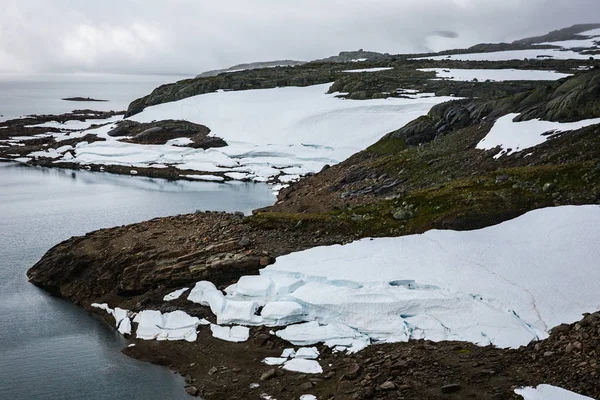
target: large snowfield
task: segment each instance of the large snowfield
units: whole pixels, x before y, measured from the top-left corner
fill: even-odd
[[[454,99],[450,97],[433,97],[406,99],[394,98],[371,100],[347,100],[338,98],[333,94],[327,94],[330,84],[305,87],[287,87],[270,89],[209,93],[151,107],[132,117],[134,121],[149,122],[170,119],[179,119],[209,126],[212,135],[223,138],[229,146],[204,150],[178,146],[177,141],[162,145],[144,145],[123,142],[106,134],[116,125],[112,123],[103,127],[75,133],[79,136],[92,133],[108,140],[102,142],[80,143],[73,152],[65,153],[61,161],[86,164],[123,165],[134,167],[161,167],[173,165],[180,169],[208,172],[221,172],[233,179],[247,179],[261,181],[280,176],[280,182],[286,183],[303,175],[320,171],[324,165],[338,163],[375,142],[386,134],[425,114],[436,104]]]
[[[391,238],[364,239],[349,244],[319,247],[279,257],[275,263],[261,270],[259,275],[245,276],[222,292],[209,282],[198,282],[187,295],[187,300],[210,307],[219,325],[211,325],[215,336],[225,340],[242,341],[248,338],[248,332],[221,334],[227,326],[272,326],[280,329],[273,333],[296,346],[324,343],[338,351],[356,352],[373,343],[405,341],[415,339],[466,341],[481,345],[491,344],[502,348],[516,348],[547,336],[550,329],[562,323],[572,323],[580,319],[582,314],[600,309],[600,270],[597,263],[600,258],[600,205],[555,207],[536,210],[497,225],[472,231],[432,230],[422,234]],[[197,328],[210,323],[179,311],[167,314],[156,311],[145,311],[136,315],[132,322],[139,322],[136,335],[143,339],[195,341]],[[131,315],[127,310],[111,309],[105,305],[94,305],[114,315],[118,324]]]
[[[595,48],[600,41],[600,29],[596,29],[580,33],[581,39],[564,41],[537,43],[541,45],[550,45],[560,47],[556,49],[538,49],[516,50],[502,51],[483,53],[473,53],[449,55],[426,57],[416,58],[419,59],[442,60],[479,61],[501,61],[545,58],[556,59],[577,59],[586,60],[590,58],[590,54],[582,54],[578,51]]]
[[[475,80],[482,82],[489,81],[552,81],[557,80],[571,76],[571,74],[560,73],[555,71],[533,70],[501,69],[457,69],[435,68],[418,69],[418,71],[428,72],[435,72],[438,79],[445,79],[455,81],[463,81],[467,82]]]

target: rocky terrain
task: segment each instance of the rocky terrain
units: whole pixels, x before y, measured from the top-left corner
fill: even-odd
[[[380,96],[406,96],[398,88],[464,98],[434,106],[429,113],[401,127],[345,161],[304,178],[280,192],[276,205],[255,211],[252,216],[208,212],[157,219],[133,225],[101,230],[57,244],[27,273],[31,282],[103,316],[91,303],[106,303],[136,312],[149,308],[167,312],[177,309],[211,321],[215,319],[207,308],[181,299],[166,303],[162,298],[175,289],[206,279],[222,290],[243,275],[253,274],[282,255],[316,246],[348,242],[365,237],[399,236],[439,229],[467,230],[490,226],[538,208],[563,205],[600,204],[600,124],[548,135],[548,139],[526,151],[478,147],[499,118],[512,113],[519,114],[513,122],[543,120],[564,123],[600,117],[600,71],[595,60],[570,60],[456,61],[410,60],[411,56],[386,56],[361,63],[361,67],[391,67],[375,74],[341,72],[350,66],[320,61],[297,66],[259,69],[188,80],[157,88],[153,93],[132,103],[126,115],[134,115],[149,106],[221,89],[236,90],[334,82],[329,91],[354,99],[371,99]],[[599,372],[600,313],[585,315],[578,323],[554,327],[549,338],[514,350],[475,346],[469,343],[416,341],[371,346],[356,354],[333,353],[328,347],[318,345],[324,372],[315,376],[283,371],[260,363],[264,357],[277,357],[289,344],[270,334],[268,328],[252,327],[250,341],[232,344],[214,339],[208,331],[200,331],[196,343],[131,340],[135,346],[124,349],[125,354],[172,368],[186,377],[188,393],[208,399],[237,398],[263,398],[294,399],[309,392],[321,399],[408,399],[517,398],[514,388],[548,383],[596,398],[600,397]],[[122,122],[111,135],[125,135],[133,142],[155,144],[186,136],[194,146],[216,147],[224,143],[207,136],[211,127],[177,121],[166,121],[150,124]],[[436,74],[416,69],[429,68],[514,68],[569,72],[575,76],[553,82],[542,81],[466,82],[433,79]],[[545,37],[474,49],[480,51],[527,49],[547,40],[568,40],[599,25],[587,25],[551,33]],[[27,137],[53,130],[25,126],[55,119],[41,116],[36,120],[12,121],[1,125],[0,140],[25,132]],[[38,138],[11,150],[23,156],[39,146],[54,147],[53,138]],[[169,170],[157,169],[156,173],[168,178]]]

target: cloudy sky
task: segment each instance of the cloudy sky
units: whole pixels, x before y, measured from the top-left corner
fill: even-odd
[[[362,48],[379,52],[402,53],[470,46],[479,42],[508,41],[549,31],[577,23],[600,22],[600,0],[594,0],[26,0],[1,0],[0,21],[0,72],[72,72],[175,73],[191,74],[244,62],[278,59],[310,60],[336,54],[340,51]],[[437,31],[452,31],[459,34],[458,39],[442,38],[431,34]]]

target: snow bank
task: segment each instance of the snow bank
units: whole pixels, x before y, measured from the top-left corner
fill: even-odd
[[[549,385],[540,385],[535,388],[530,387],[515,389],[515,393],[521,396],[526,400],[593,400],[592,398],[580,395],[564,389]]]
[[[338,351],[358,351],[373,342],[391,342],[415,339],[467,341],[481,345],[492,344],[501,347],[517,347],[545,337],[553,326],[577,321],[583,312],[593,312],[599,309],[600,271],[596,266],[600,255],[600,206],[572,206],[535,210],[517,218],[492,227],[466,232],[433,230],[423,234],[392,238],[365,239],[346,245],[320,247],[279,257],[276,263],[261,270],[259,277],[241,278],[242,296],[235,285],[229,287],[225,296],[210,283],[198,282],[204,304],[210,304],[217,297],[217,319],[223,319],[224,310],[232,309],[237,324],[252,325],[271,323],[273,315],[291,325],[276,332],[277,336],[295,345],[306,346],[322,342]],[[266,304],[260,313],[255,306]],[[272,304],[277,312],[269,311]]]
[[[544,142],[552,136],[547,133],[553,133],[564,132],[579,129],[596,124],[600,124],[600,118],[584,120],[576,122],[568,123],[553,122],[536,119],[527,121],[517,122],[512,121],[519,115],[512,113],[498,119],[486,137],[479,142],[476,147],[477,149],[488,150],[493,149],[500,145],[503,150],[494,157],[498,158],[503,155],[509,155],[516,152],[536,146]]]
[[[418,69],[424,72],[435,72],[438,78],[456,81],[472,81],[476,79],[482,83],[488,80],[495,81],[552,81],[572,76],[569,74],[559,73],[555,71],[531,70],[501,69],[455,69],[433,68]]]
[[[453,99],[449,97],[433,97],[405,99],[397,98],[370,100],[347,100],[336,98],[334,94],[327,94],[330,84],[305,87],[288,87],[269,89],[210,93],[150,107],[129,119],[145,123],[157,120],[178,119],[203,124],[211,128],[211,135],[223,138],[229,145],[225,147],[204,150],[180,146],[179,141],[161,145],[147,145],[123,142],[107,135],[114,124],[69,135],[95,134],[107,140],[77,146],[72,162],[83,164],[100,164],[142,167],[153,164],[172,165],[182,170],[187,169],[206,173],[223,172],[230,178],[263,181],[280,176],[283,182],[289,182],[303,175],[320,171],[325,164],[336,164],[372,144],[388,133],[427,113],[436,104]]]
[[[473,61],[505,61],[512,60],[535,59],[542,59],[546,58],[562,60],[567,59],[578,59],[585,60],[589,59],[590,55],[582,54],[574,51],[558,49],[531,49],[529,50],[515,50],[481,53],[474,53],[436,56],[415,58],[415,60],[450,60]]]

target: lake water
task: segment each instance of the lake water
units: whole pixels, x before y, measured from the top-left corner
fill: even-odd
[[[14,74],[0,74],[0,121],[16,118],[23,115],[40,114],[61,114],[77,109],[90,109],[102,111],[122,111],[126,110],[130,102],[149,93],[160,85],[191,77],[189,76],[155,75],[82,74],[40,74],[36,75]],[[108,102],[74,102],[61,100],[70,97],[88,97],[96,99],[108,100]]]
[[[192,212],[198,210],[248,211],[274,203],[275,198],[266,184],[226,184],[194,182],[170,182],[147,178],[27,167],[0,162],[0,399],[173,399],[186,398],[183,379],[165,368],[135,361],[119,352],[128,343],[103,321],[66,301],[52,297],[27,282],[25,272],[51,247],[61,241],[97,229],[142,221],[156,217]]]

